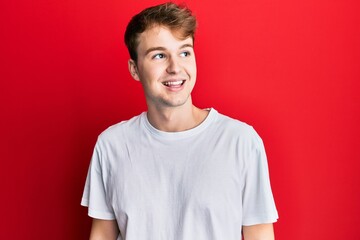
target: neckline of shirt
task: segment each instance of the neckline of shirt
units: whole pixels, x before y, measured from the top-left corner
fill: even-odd
[[[194,136],[205,130],[216,118],[218,113],[215,109],[211,108],[207,108],[209,109],[204,109],[209,111],[208,115],[207,116],[203,122],[202,122],[197,126],[191,129],[183,131],[177,132],[167,132],[156,129],[155,127],[151,125],[147,117],[147,112],[143,112],[141,116],[142,123],[146,128],[153,136],[168,140],[178,140]]]

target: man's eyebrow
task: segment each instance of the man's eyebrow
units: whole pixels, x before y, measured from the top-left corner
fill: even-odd
[[[189,47],[193,48],[193,45],[191,44],[185,44],[181,46],[180,49],[184,48]]]
[[[163,47],[152,47],[148,49],[147,49],[145,53],[145,55],[148,55],[150,52],[155,51],[163,51],[167,49]],[[184,44],[178,49],[182,49],[188,47],[194,48],[193,47],[193,45],[191,44]]]
[[[145,53],[145,55],[148,55],[150,52],[155,51],[163,51],[167,49],[163,47],[152,47],[148,49],[147,49]]]

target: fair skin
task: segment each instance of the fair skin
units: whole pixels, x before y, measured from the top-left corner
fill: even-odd
[[[90,240],[116,240],[119,233],[119,231],[116,220],[107,220],[95,219],[95,217],[92,221],[92,225],[90,235]]]
[[[196,107],[192,104],[191,93],[196,81],[196,64],[193,46],[193,39],[189,37],[183,40],[178,39],[176,36],[179,32],[174,33],[165,27],[155,26],[142,33],[139,37],[139,44],[137,50],[138,56],[137,63],[133,60],[129,60],[129,70],[134,79],[141,82],[145,93],[148,110],[148,118],[151,124],[159,130],[172,132],[181,131],[193,128],[202,122],[206,117],[208,112],[200,109]]]
[[[179,39],[179,32],[173,32],[167,28],[162,26],[155,26],[142,33],[139,37],[139,45],[137,49],[138,57],[137,61],[129,60],[129,69],[130,73],[134,79],[142,84],[144,91],[148,108],[148,118],[150,123],[156,128],[163,131],[174,132],[187,130],[195,127],[201,123],[206,117],[209,112],[198,108],[192,104],[191,93],[196,81],[196,64],[192,38]],[[116,240],[119,233],[118,226],[116,220],[105,220],[93,219],[93,223],[90,238],[90,240]],[[273,224],[258,224],[260,225],[242,226],[243,235],[245,240],[274,240]]]

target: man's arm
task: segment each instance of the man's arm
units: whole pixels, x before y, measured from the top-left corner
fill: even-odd
[[[118,236],[119,232],[119,231],[116,220],[105,220],[97,219],[93,218],[90,236],[90,240],[116,240]]]
[[[261,224],[249,226],[243,226],[243,232],[244,240],[273,240],[275,239],[274,236],[273,224],[271,223],[269,224]]]

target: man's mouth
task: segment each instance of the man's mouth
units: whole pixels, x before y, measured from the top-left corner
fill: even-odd
[[[179,80],[177,81],[168,81],[162,82],[162,84],[168,87],[178,87],[182,86],[185,82],[185,80]]]

